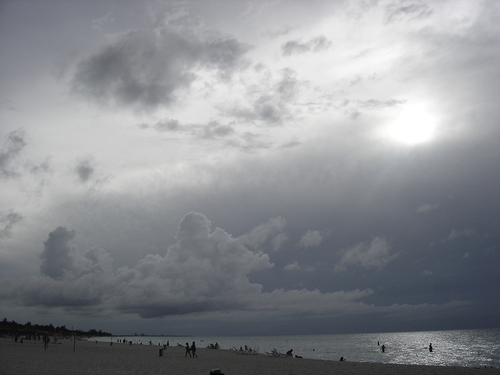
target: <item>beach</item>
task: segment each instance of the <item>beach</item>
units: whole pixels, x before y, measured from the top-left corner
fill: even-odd
[[[432,374],[438,375],[467,374],[500,374],[500,369],[492,368],[476,368],[363,363],[305,359],[301,358],[275,358],[262,353],[255,355],[242,355],[230,350],[197,348],[198,358],[185,357],[185,348],[177,346],[169,346],[160,357],[160,345],[130,345],[122,343],[112,342],[77,341],[75,347],[70,339],[61,340],[57,343],[51,343],[45,351],[42,341],[25,340],[21,343],[11,338],[0,338],[0,373],[4,375],[35,374],[39,375],[86,374],[106,375],[119,374],[174,374],[207,375],[214,369],[220,369],[224,375],[313,375],[396,374],[409,375]]]

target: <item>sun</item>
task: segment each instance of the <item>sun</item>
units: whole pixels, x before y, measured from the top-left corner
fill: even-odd
[[[402,110],[393,122],[389,125],[388,132],[390,137],[394,140],[405,144],[412,145],[428,142],[433,138],[435,132],[436,122],[435,118],[428,112],[424,106],[414,105],[402,109]]]

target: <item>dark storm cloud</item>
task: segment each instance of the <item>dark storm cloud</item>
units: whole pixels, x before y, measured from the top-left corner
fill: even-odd
[[[117,275],[119,282],[116,304],[119,310],[139,312],[143,316],[161,316],[167,313],[182,313],[193,312],[196,307],[200,311],[219,309],[236,309],[248,304],[245,299],[260,292],[261,285],[249,283],[248,274],[253,271],[272,266],[267,255],[259,251],[251,251],[244,245],[246,238],[233,238],[219,227],[211,232],[211,222],[204,216],[197,213],[188,213],[181,222],[176,235],[177,243],[169,248],[165,257],[149,255],[137,263],[134,268],[125,267],[118,270]],[[134,291],[148,287],[147,294],[139,294]]]
[[[42,262],[40,269],[42,274],[56,280],[64,280],[83,277],[82,275],[108,273],[111,269],[111,260],[104,250],[97,247],[90,248],[81,255],[72,243],[75,236],[75,231],[66,229],[65,227],[59,227],[49,234],[48,238],[44,243],[44,249],[40,255]]]
[[[324,36],[318,36],[304,43],[298,40],[294,40],[286,42],[282,47],[282,54],[285,56],[289,56],[293,54],[298,54],[310,52],[319,52],[323,50],[328,49],[332,43]]]
[[[97,53],[79,63],[72,81],[73,91],[100,103],[137,106],[147,108],[153,108],[163,105],[168,106],[176,100],[176,93],[180,90],[188,88],[196,78],[196,70],[202,67],[214,70],[226,79],[230,78],[234,70],[241,65],[243,56],[249,47],[232,38],[215,37],[203,40],[187,32],[180,32],[165,28],[157,32],[141,31],[132,31],[120,37],[113,43],[104,47]]]
[[[81,182],[87,182],[92,176],[94,172],[94,168],[90,159],[86,159],[78,162],[77,167],[76,165],[75,171],[77,174]]]
[[[20,221],[23,217],[22,215],[13,211],[10,211],[10,212],[4,215],[0,215],[0,239],[3,238],[9,237],[11,235],[11,231],[15,224]]]
[[[22,281],[18,287],[21,292],[18,297],[25,306],[29,306],[55,308],[63,308],[67,311],[71,310],[83,312],[87,314],[92,312],[91,306],[98,306],[103,303],[104,292],[107,287],[106,282],[106,278],[101,275],[95,274],[90,275],[84,275],[75,280],[55,280],[48,277],[33,277]]]
[[[156,44],[155,34],[142,31],[137,31],[126,34],[113,44],[105,47],[98,53],[79,63],[73,81],[73,90],[94,100],[125,105],[137,104],[148,107],[155,107],[161,104],[168,104],[174,100],[174,91],[179,88],[187,87],[195,77],[190,72],[183,69],[183,63],[193,60],[197,53],[189,43],[176,33],[169,33],[164,39],[166,45]]]
[[[42,262],[40,268],[42,276],[24,279],[11,283],[2,290],[3,294],[9,298],[17,296],[24,305],[29,306],[61,307],[76,309],[99,305],[112,289],[109,276],[112,271],[112,261],[109,255],[102,249],[98,247],[91,248],[80,254],[72,242],[75,236],[75,230],[69,230],[64,227],[58,227],[49,234],[48,238],[44,243],[44,249],[40,255]]]
[[[219,228],[212,232],[210,221],[201,214],[188,213],[181,222],[176,237],[178,242],[169,248],[165,257],[150,255],[139,261],[134,268],[122,267],[113,275],[109,255],[100,248],[91,248],[81,255],[71,243],[76,233],[61,226],[50,233],[40,257],[42,261],[41,272],[44,277],[26,279],[19,285],[24,303],[28,305],[57,306],[92,306],[100,304],[105,299],[110,302],[111,307],[121,311],[137,313],[144,317],[149,317],[223,309],[236,308],[247,304],[245,295],[259,293],[261,285],[249,283],[247,275],[252,271],[272,266],[267,255],[259,251],[251,251],[244,245],[257,246],[273,238],[272,234],[281,227],[278,220],[257,228],[247,236],[234,238]],[[3,289],[3,295],[9,294]]]
[[[57,229],[50,233],[48,238],[44,243],[44,249],[40,256],[42,263],[40,267],[41,273],[55,279],[60,278],[67,272],[71,272],[75,268],[76,249],[69,244],[69,241],[73,239],[75,235],[75,231],[69,231],[63,227],[58,227]]]
[[[26,146],[25,136],[25,132],[22,130],[16,130],[8,134],[7,139],[3,147],[0,151],[0,177],[4,178],[8,178],[18,176],[17,168],[15,164],[15,160],[20,153],[22,149]]]
[[[15,300],[27,306],[62,307],[73,310],[91,311],[112,310],[117,312],[138,314],[142,317],[147,318],[205,312],[230,311],[237,313],[252,312],[266,316],[274,316],[309,313],[314,314],[325,314],[353,311],[358,308],[369,310],[374,309],[359,301],[372,294],[370,289],[324,293],[317,291],[276,289],[264,294],[262,285],[250,281],[249,277],[251,273],[275,267],[268,256],[262,249],[275,249],[286,241],[286,222],[280,217],[274,218],[239,237],[234,237],[219,228],[212,230],[210,221],[202,214],[192,212],[185,215],[179,225],[175,244],[169,247],[165,256],[149,255],[140,260],[132,267],[122,267],[113,273],[109,254],[96,246],[80,254],[72,243],[75,236],[75,231],[60,227],[51,232],[44,244],[41,269],[42,276],[13,281],[5,280],[0,289],[3,298]]]
[[[499,295],[500,227],[499,72],[498,8],[463,2],[428,3],[407,0],[349,6],[307,25],[303,17],[279,20],[306,28],[322,25],[312,35],[322,35],[326,19],[345,23],[347,33],[302,40],[291,36],[260,44],[253,55],[255,69],[244,69],[247,46],[230,37],[194,34],[202,21],[187,32],[164,27],[164,14],[158,15],[157,31],[131,31],[116,37],[116,30],[130,30],[131,24],[113,25],[114,41],[74,65],[73,90],[96,102],[124,106],[117,109],[84,110],[78,104],[65,111],[48,107],[25,118],[26,126],[61,113],[60,123],[44,132],[32,131],[28,148],[25,134],[12,132],[0,153],[0,175],[17,203],[1,209],[0,234],[4,248],[2,270],[17,262],[9,273],[30,272],[31,263],[22,261],[32,250],[29,244],[44,241],[47,230],[63,223],[77,232],[61,227],[50,233],[42,253],[41,277],[0,281],[1,302],[12,311],[57,313],[59,306],[77,312],[121,317],[121,313],[152,317],[190,315],[193,331],[205,329],[195,321],[223,310],[223,315],[240,314],[241,328],[259,317],[275,330],[277,321],[291,333],[299,326],[307,334],[314,319],[323,319],[317,333],[338,331],[341,322],[350,323],[345,330],[443,329],[439,321],[455,327],[498,324],[499,301],[491,296]],[[109,145],[112,149],[99,157],[102,173],[113,174],[113,184],[90,194],[81,186],[75,192],[67,181],[47,181],[48,194],[26,195],[24,190],[50,168],[48,163],[27,163],[19,160],[28,151],[39,157],[45,149],[58,150],[50,166],[55,171],[89,147],[86,137],[96,119],[124,141]],[[410,144],[397,143],[385,130],[396,113],[421,102],[423,111],[435,120],[435,133],[426,143]],[[71,178],[92,182],[97,169],[91,161],[72,164]],[[38,92],[23,68],[22,75],[14,75],[12,86],[25,79],[25,97],[40,103]],[[59,127],[84,135],[70,151],[60,136]],[[174,219],[196,208],[221,225],[214,230],[206,216],[192,212],[182,220],[176,240]],[[242,21],[238,33],[248,40],[261,33]],[[115,132],[113,125],[136,122],[143,131]],[[133,163],[123,163],[123,146],[137,145]],[[77,128],[68,128],[67,116],[75,110],[83,115]],[[172,105],[150,118],[144,111],[124,112],[121,108],[152,109]],[[348,48],[328,52],[334,37]],[[55,105],[65,99],[51,94],[46,99]],[[175,25],[193,21],[175,14]],[[99,128],[92,140],[107,141]],[[163,140],[171,147],[163,159]],[[35,52],[33,69],[42,67]],[[236,24],[221,23],[221,28],[230,29]],[[111,268],[112,253],[118,269]],[[23,166],[34,173],[21,174]],[[9,116],[22,114],[4,111]]]

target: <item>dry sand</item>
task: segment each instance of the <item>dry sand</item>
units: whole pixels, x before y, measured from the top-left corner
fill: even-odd
[[[376,375],[389,374],[412,375],[429,374],[442,375],[469,374],[484,375],[493,374],[500,375],[500,369],[423,366],[345,362],[290,358],[273,358],[264,354],[254,355],[240,355],[228,350],[198,348],[198,358],[186,358],[184,348],[176,346],[168,346],[162,357],[158,356],[160,347],[147,345],[132,345],[113,343],[96,343],[92,341],[77,341],[74,352],[72,340],[64,340],[56,344],[50,344],[46,351],[41,341],[24,341],[24,343],[15,343],[11,338],[0,338],[0,375],[18,375],[29,374],[46,375],[101,374],[105,375],[120,374],[143,374],[208,375],[212,369],[219,368],[226,375],[332,375],[365,374]]]

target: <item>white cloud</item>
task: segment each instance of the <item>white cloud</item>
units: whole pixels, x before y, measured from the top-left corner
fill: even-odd
[[[390,250],[391,250],[385,238],[377,237],[370,242],[362,242],[350,248],[342,250],[342,256],[340,262],[335,267],[335,271],[341,271],[350,266],[358,266],[366,269],[371,268],[382,268],[392,260],[396,258],[399,254],[391,254]]]
[[[273,246],[273,250],[280,250],[288,240],[289,238],[288,234],[286,233],[280,233],[273,238],[272,242]]]
[[[283,267],[283,270],[288,271],[299,270],[300,268],[299,263],[295,261],[296,262],[290,263],[288,264]]]
[[[313,266],[302,266],[298,264],[299,263],[295,261],[284,266],[283,269],[285,271],[297,271],[299,270],[309,272],[313,272],[315,271],[315,267]]]
[[[281,245],[287,239],[287,235],[284,233],[282,233],[286,226],[286,220],[280,217],[275,218],[271,219],[266,223],[258,226],[252,229],[249,233],[239,237],[239,241],[245,245],[254,248],[258,248],[271,238],[275,249]]]
[[[308,230],[302,237],[299,242],[299,246],[306,248],[314,247],[319,246],[322,240],[323,239],[320,231],[314,230]]]

